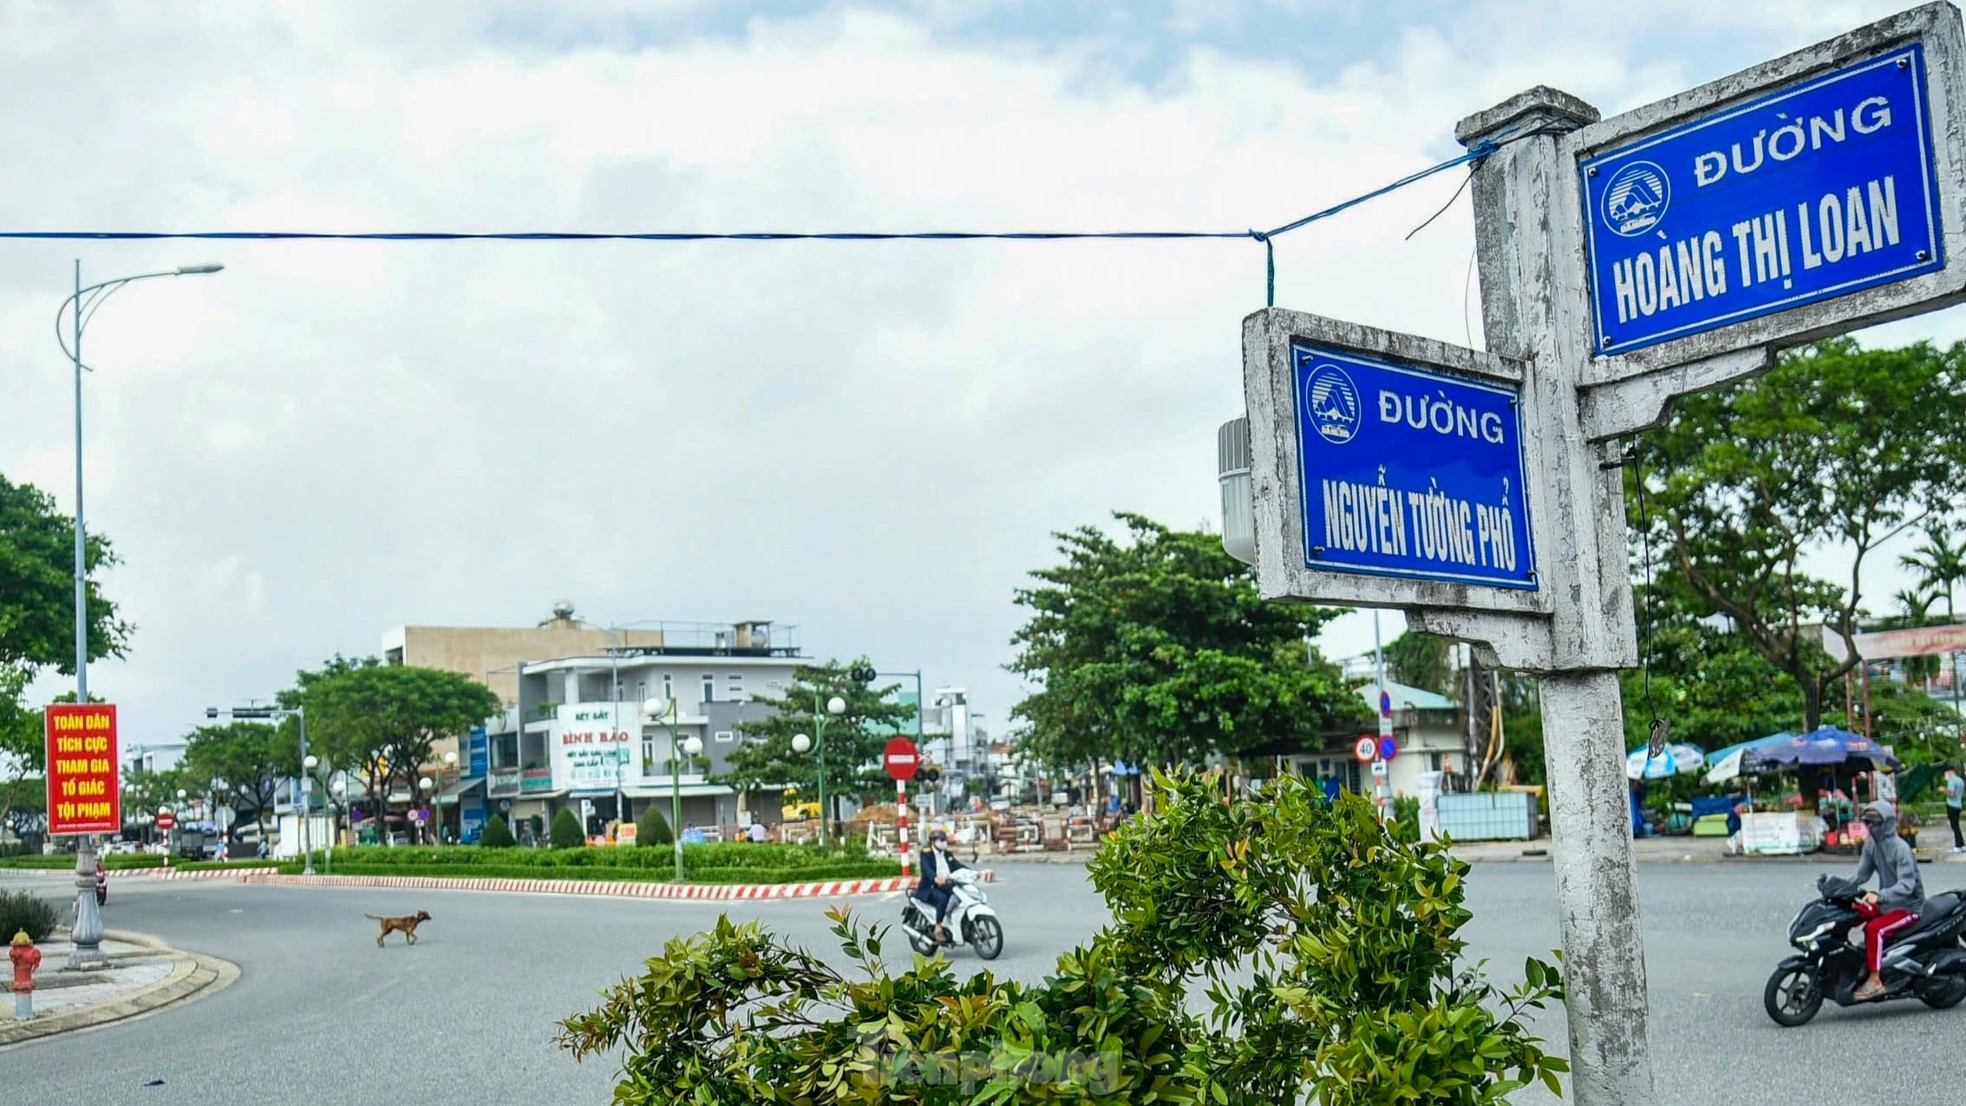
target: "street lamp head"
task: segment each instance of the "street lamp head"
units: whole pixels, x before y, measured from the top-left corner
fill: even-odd
[[[455,766],[459,761],[458,754],[454,751],[446,751],[443,755],[442,760],[448,766]]]
[[[838,696],[834,696],[828,700],[826,707],[829,713],[836,715],[844,714],[847,705],[844,699]]]
[[[699,737],[691,735],[682,742],[682,747],[685,754],[693,757],[699,755],[703,749],[703,743]]]
[[[434,786],[434,780],[430,777],[426,776],[419,779],[419,789],[425,792],[431,791]]]
[[[176,792],[176,796],[180,801],[186,798],[188,793],[185,789],[179,788]]]
[[[659,718],[668,713],[669,707],[668,701],[660,697],[651,697],[643,703],[643,714],[650,718]]]
[[[179,275],[197,275],[218,273],[224,269],[223,263],[208,262],[179,267],[174,271]]]
[[[811,738],[802,732],[793,736],[791,743],[794,752],[802,754],[808,752],[812,746]]]
[[[318,768],[320,762],[318,756],[309,753],[304,759],[303,764],[305,769],[312,771]]]

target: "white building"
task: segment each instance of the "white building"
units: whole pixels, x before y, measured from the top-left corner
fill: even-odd
[[[139,742],[125,745],[122,750],[123,767],[126,772],[156,773],[173,769],[182,761],[188,743],[182,738]]]
[[[518,703],[489,736],[489,777],[484,783],[491,807],[515,822],[536,816],[546,825],[566,805],[589,816],[589,831],[622,815],[632,821],[654,801],[667,813],[674,791],[681,790],[684,825],[727,826],[739,822],[739,795],[706,777],[727,771],[729,755],[743,742],[745,726],[770,716],[804,660],[795,647],[773,644],[769,623],[748,622],[725,628],[704,644],[679,644],[673,631],[665,644],[627,647],[596,655],[526,662],[518,666]],[[693,736],[702,742],[701,760],[671,775],[671,727],[679,747]],[[645,718],[642,704],[653,697],[675,703],[673,720]],[[776,805],[763,813],[768,821],[777,821]]]

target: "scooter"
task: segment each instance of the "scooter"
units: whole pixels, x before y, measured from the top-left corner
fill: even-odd
[[[902,914],[902,925],[914,950],[923,955],[933,954],[939,947],[972,947],[982,960],[995,960],[1003,949],[1003,928],[982,887],[982,877],[976,869],[964,868],[951,873],[949,887],[953,900],[943,922],[952,939],[940,943],[935,936],[935,923],[932,913],[910,893],[905,896]]]
[[[1785,1027],[1801,1026],[1814,1018],[1827,997],[1841,1006],[1858,1005],[1852,994],[1868,977],[1861,924],[1871,915],[1858,907],[1865,890],[1851,880],[1825,874],[1817,879],[1818,899],[1802,908],[1789,925],[1789,942],[1801,952],[1782,961],[1764,986],[1764,1008],[1773,1021]],[[1949,1009],[1966,1000],[1966,946],[1960,937],[1966,930],[1966,892],[1952,891],[1927,900],[1919,911],[1916,924],[1891,936],[1881,955],[1881,975],[1887,991],[1873,1003],[1915,997],[1932,1009]]]

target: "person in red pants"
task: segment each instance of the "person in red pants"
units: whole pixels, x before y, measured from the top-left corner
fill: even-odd
[[[1915,924],[1924,900],[1924,890],[1915,855],[1898,833],[1895,807],[1885,800],[1867,804],[1860,815],[1868,834],[1854,879],[1860,885],[1876,874],[1880,889],[1865,894],[1861,902],[1866,909],[1865,942],[1869,978],[1851,995],[1855,1001],[1867,1001],[1881,997],[1886,990],[1881,978],[1881,953],[1891,934]]]

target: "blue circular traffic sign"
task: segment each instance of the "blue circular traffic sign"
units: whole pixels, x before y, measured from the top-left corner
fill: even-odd
[[[1395,758],[1398,751],[1397,741],[1391,736],[1379,738],[1378,747],[1380,759],[1389,761]]]

